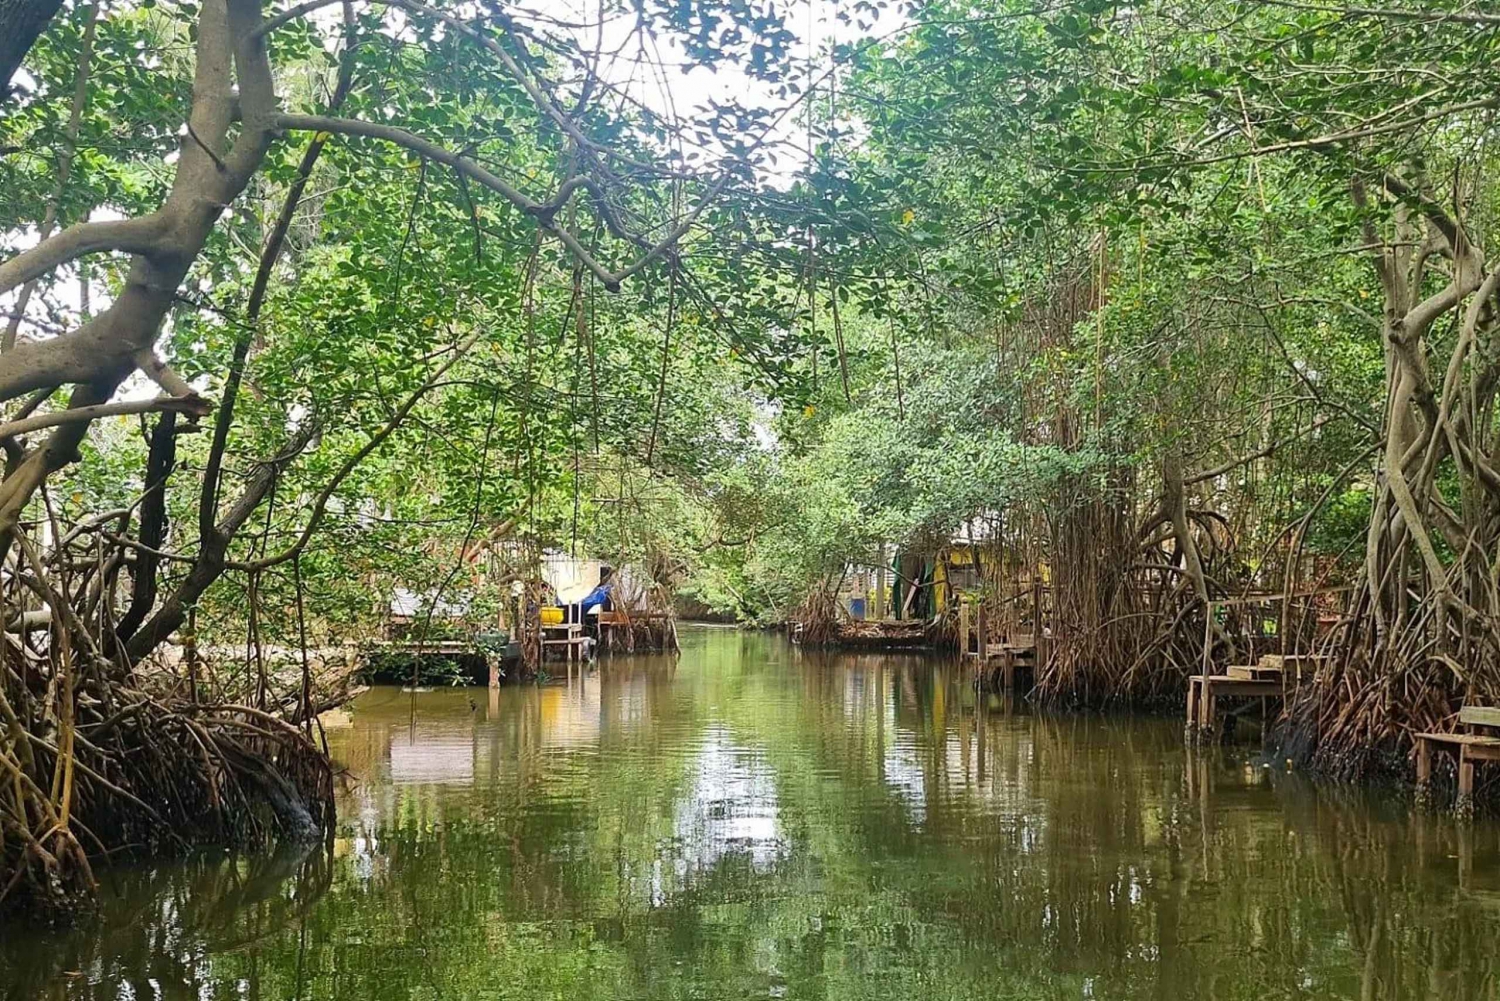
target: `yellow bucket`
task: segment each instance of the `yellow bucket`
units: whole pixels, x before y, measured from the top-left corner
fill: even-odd
[[[562,608],[553,606],[544,606],[540,608],[540,623],[545,626],[550,626],[562,624],[564,619],[564,612]]]

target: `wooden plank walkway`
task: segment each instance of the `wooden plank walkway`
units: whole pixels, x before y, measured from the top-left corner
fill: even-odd
[[[1017,672],[1022,668],[1030,668],[1034,673],[1041,662],[1037,639],[1033,634],[1018,634],[1010,637],[1006,642],[985,644],[984,655],[980,659],[980,676],[985,686],[992,690],[1010,693],[1015,692]]]

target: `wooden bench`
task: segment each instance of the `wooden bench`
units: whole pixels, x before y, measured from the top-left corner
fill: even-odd
[[[1256,697],[1261,698],[1282,697],[1284,693],[1283,679],[1278,676],[1271,679],[1255,679],[1226,674],[1222,675],[1193,675],[1188,678],[1187,713],[1188,729],[1207,734],[1214,732],[1217,722],[1217,701],[1219,697]]]
[[[1189,729],[1207,733],[1214,731],[1217,721],[1217,697],[1222,696],[1285,698],[1287,689],[1312,676],[1317,666],[1328,658],[1318,655],[1266,654],[1256,664],[1228,666],[1224,675],[1199,674],[1188,677],[1187,720]]]
[[[1417,745],[1417,780],[1419,797],[1425,798],[1430,785],[1433,749],[1440,748],[1456,753],[1458,769],[1458,807],[1461,812],[1471,808],[1474,782],[1474,765],[1480,761],[1500,761],[1500,735],[1474,732],[1480,730],[1500,731],[1500,708],[1471,706],[1462,708],[1459,713],[1459,722],[1469,732],[1455,733],[1422,732],[1414,735]]]

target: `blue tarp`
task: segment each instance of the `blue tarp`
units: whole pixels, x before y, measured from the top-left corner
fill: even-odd
[[[601,584],[583,598],[580,604],[582,612],[587,614],[596,607],[607,606],[613,581]]]

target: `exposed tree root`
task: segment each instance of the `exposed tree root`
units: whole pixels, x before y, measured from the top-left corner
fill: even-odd
[[[0,765],[9,780],[0,784],[0,909],[23,908],[57,920],[87,905],[95,892],[93,862],[121,855],[174,851],[205,844],[260,848],[280,839],[312,839],[331,828],[333,775],[327,758],[304,731],[251,707],[232,705],[201,706],[178,698],[154,698],[129,682],[89,679],[77,696],[73,721],[60,728],[47,710],[41,676],[34,673],[29,684],[8,668],[0,709],[5,714],[6,736],[0,748]]]
[[[203,844],[257,847],[279,839],[309,839],[329,830],[332,818],[332,771],[328,759],[312,738],[312,720],[295,693],[267,693],[265,676],[258,678],[261,706],[201,702],[205,689],[160,666],[130,663],[109,613],[122,553],[102,548],[103,533],[68,535],[43,558],[26,533],[17,528],[0,598],[0,909],[24,908],[56,920],[87,906],[95,889],[94,864],[120,855],[172,851]],[[78,558],[77,540],[95,553],[91,563]],[[289,686],[308,692],[306,667],[301,678]],[[283,710],[301,722],[301,728],[275,714]]]

